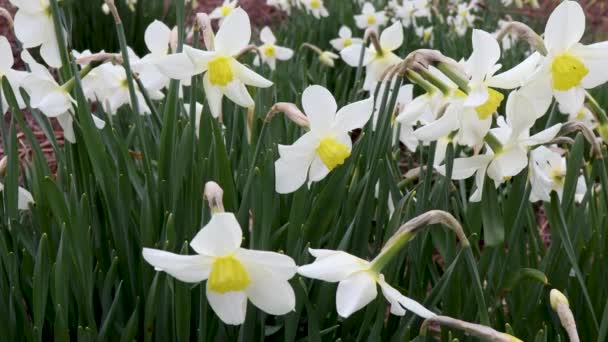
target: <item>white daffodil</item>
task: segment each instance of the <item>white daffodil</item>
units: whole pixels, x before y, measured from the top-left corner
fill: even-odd
[[[401,24],[397,22],[393,24],[384,30],[380,37],[379,43],[381,51],[377,51],[373,44],[368,47],[361,45],[352,45],[342,50],[340,54],[343,60],[351,66],[356,67],[360,64],[361,49],[364,49],[362,65],[366,67],[366,74],[363,89],[368,91],[373,89],[376,83],[380,81],[385,71],[392,66],[398,64],[402,60],[392,52],[399,48],[403,42],[403,29]]]
[[[266,0],[266,5],[274,7],[287,13],[288,15],[291,14],[291,10],[292,6],[290,0]]]
[[[195,112],[195,127],[194,127],[197,138],[199,137],[200,119],[201,121],[202,114],[204,107],[201,103],[197,102],[196,101],[194,110]],[[190,104],[186,103],[185,102],[184,106],[186,113],[190,114]]]
[[[276,45],[276,39],[273,33],[269,27],[265,26],[260,33],[260,39],[263,44],[258,48],[260,55],[256,55],[254,62],[256,66],[260,65],[260,57],[261,55],[261,60],[269,66],[271,70],[275,70],[277,60],[283,61],[291,59],[294,53],[292,49]]]
[[[58,47],[49,0],[10,0],[11,3],[18,8],[14,22],[14,28],[16,37],[22,42],[24,48],[31,48],[40,46],[40,54],[46,63],[50,66],[56,68],[61,67],[61,60]]]
[[[419,18],[426,18],[430,20],[431,15],[429,1],[427,0],[403,0],[401,4],[397,1],[393,1],[389,3],[389,7],[393,9],[396,18],[401,21],[402,25],[407,28],[412,26],[416,26],[416,20]]]
[[[185,54],[178,54],[170,55],[173,49],[173,40],[174,32],[162,22],[155,20],[146,28],[144,36],[145,43],[150,53],[139,59],[135,57],[131,64],[133,71],[137,73],[146,90],[157,95],[161,89],[168,87],[170,80],[171,79],[158,70],[157,64],[168,56],[171,56],[171,61],[183,67],[185,65],[192,65],[190,60]],[[185,77],[180,80],[183,85],[190,86],[191,77]]]
[[[345,48],[352,45],[359,45],[363,44],[363,40],[360,38],[353,38],[351,29],[347,26],[343,25],[339,30],[338,36],[340,37],[331,40],[330,43],[335,50],[341,51]]]
[[[517,36],[511,32],[510,31],[505,34],[500,42],[503,51],[509,50],[515,44],[517,40]],[[498,34],[504,31],[504,30],[510,23],[510,21],[499,19],[498,22],[498,26],[496,32],[493,33],[493,37],[497,38]]]
[[[468,95],[458,91],[452,102],[448,107],[444,115],[435,122],[424,128],[423,132],[426,137],[420,140],[435,140],[457,130],[454,140],[460,144],[472,147],[481,144],[492,123],[492,114],[496,112],[503,100],[505,95],[487,86],[494,74],[502,66],[497,63],[500,57],[500,48],[495,38],[487,32],[479,30],[473,30],[473,51],[470,57],[464,64],[464,69],[469,76],[468,85],[470,91]]]
[[[535,202],[540,200],[545,201],[550,201],[550,195],[552,191],[556,192],[561,199],[566,175],[566,159],[559,154],[542,145],[530,152],[530,166],[529,177],[531,185],[531,190],[530,201]]]
[[[335,65],[335,60],[339,59],[340,56],[330,51],[322,51],[319,55],[319,61],[323,64],[330,67],[334,67]]]
[[[126,72],[122,66],[114,65],[111,63],[104,63],[96,68],[94,71],[99,79],[96,84],[95,95],[97,99],[102,105],[106,112],[112,114],[116,114],[119,108],[126,104],[131,105],[128,83]],[[142,93],[136,85],[136,95],[139,108],[141,114],[150,114],[151,110],[146,103]],[[151,99],[161,99],[164,95],[159,91],[149,91]]]
[[[339,315],[346,318],[364,307],[377,297],[377,286],[380,286],[383,295],[391,305],[390,312],[395,315],[404,316],[407,309],[426,319],[436,315],[417,302],[403,295],[385,281],[383,274],[379,273],[372,268],[372,263],[342,251],[319,249],[309,249],[310,254],[316,258],[313,263],[298,267],[298,273],[303,276],[328,282],[338,282],[336,297],[336,308]]]
[[[209,18],[212,19],[218,19],[222,25],[223,20],[226,18],[234,11],[238,4],[238,0],[224,0],[221,6],[220,6],[216,8],[210,13]]]
[[[595,116],[590,109],[584,106],[575,114],[571,113],[569,115],[569,121],[573,121],[581,123],[587,127],[592,130],[596,128],[598,124]]]
[[[244,49],[248,46],[251,36],[251,28],[249,18],[246,12],[240,8],[236,8],[223,22],[213,40],[214,51],[206,51],[184,46],[184,52],[190,59],[192,64],[184,65],[176,65],[174,58],[180,57],[168,57],[157,63],[160,70],[171,78],[180,80],[204,72],[203,83],[206,98],[213,116],[218,117],[222,110],[222,99],[224,95],[239,106],[249,108],[255,105],[245,85],[265,88],[271,86],[273,83],[247,68],[235,58]],[[170,56],[177,56],[180,54],[174,54]]]
[[[163,271],[183,282],[196,283],[206,280],[206,295],[210,306],[224,323],[234,325],[242,324],[245,319],[248,299],[260,310],[273,315],[283,315],[295,310],[295,294],[288,281],[296,274],[297,266],[289,256],[273,252],[249,250],[240,247],[242,240],[242,230],[233,213],[215,213],[208,224],[202,228],[192,240],[190,246],[199,255],[181,255],[155,249],[143,248],[143,258],[158,271]]]
[[[416,35],[422,39],[422,43],[427,45],[431,47],[433,46],[433,27],[431,26],[426,28],[420,27],[416,27]]]
[[[302,96],[302,104],[305,112],[310,122],[310,131],[302,136],[293,145],[279,145],[278,149],[280,157],[275,163],[276,191],[280,193],[290,193],[301,187],[308,178],[309,183],[320,181],[332,170],[343,163],[350,155],[352,148],[352,143],[348,131],[363,127],[372,115],[373,107],[373,100],[369,99],[353,103],[342,108],[338,112],[336,102],[332,94],[322,86],[314,85],[305,89]]]
[[[376,11],[372,3],[368,2],[364,2],[362,9],[362,13],[354,17],[356,24],[358,28],[363,29],[371,28],[377,30],[381,26],[385,25],[387,21],[384,11]]]
[[[324,5],[324,0],[300,0],[301,2],[304,6],[306,10],[316,18],[319,19],[322,17],[326,17],[329,16],[329,12],[327,10]]]
[[[35,203],[31,193],[27,190],[21,187],[18,187],[18,209],[21,210],[28,210],[29,208],[29,204],[31,203]],[[4,192],[4,186],[1,182],[0,185],[0,192]]]
[[[547,21],[544,37],[544,43],[548,52],[547,56],[543,56],[539,53],[535,53],[520,64],[507,72],[496,76],[495,83],[503,88],[513,88],[524,86],[533,85],[535,90],[529,95],[539,98],[544,98],[546,105],[545,112],[548,107],[552,97],[556,98],[562,112],[572,114],[577,114],[583,106],[585,99],[585,89],[594,88],[608,81],[608,41],[589,45],[579,43],[585,32],[585,16],[582,8],[576,1],[563,1],[553,12]]]
[[[477,18],[472,12],[473,8],[471,4],[463,3],[457,5],[456,13],[452,16],[448,17],[448,23],[455,29],[456,33],[460,36],[464,36],[468,30],[470,28],[474,27],[474,22]]]
[[[486,173],[493,180],[497,186],[521,172],[528,164],[528,152],[532,147],[549,142],[556,136],[561,128],[561,124],[557,124],[530,137],[529,131],[535,122],[529,118],[536,115],[529,115],[529,110],[535,108],[528,99],[517,92],[512,92],[507,102],[507,116],[506,120],[501,116],[497,119],[498,127],[489,131],[501,146],[495,152],[489,142],[485,154],[466,158],[454,158],[452,178],[456,180],[468,178],[476,173],[476,189],[469,201],[476,202],[480,201]],[[445,174],[445,166],[435,167],[440,174]]]
[[[19,90],[23,78],[28,74],[25,72],[12,69],[14,62],[11,46],[5,36],[0,36],[0,82],[2,78],[6,77],[11,86],[17,100],[19,108],[24,108],[25,106]],[[2,89],[0,87],[0,102],[3,114],[4,113],[8,112],[8,104]]]

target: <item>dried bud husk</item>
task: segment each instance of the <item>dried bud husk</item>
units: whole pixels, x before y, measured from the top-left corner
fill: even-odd
[[[212,213],[221,213],[225,212],[223,201],[223,189],[216,182],[210,181],[205,184],[204,191],[204,197],[209,203],[210,208]]]
[[[591,129],[581,122],[577,121],[569,121],[563,125],[560,131],[560,135],[566,135],[578,131],[582,133],[585,138],[589,143],[591,145],[593,157],[597,159],[603,159],[603,153],[602,155],[601,145],[599,140]],[[601,129],[600,132],[601,135]]]
[[[291,121],[300,126],[306,128],[310,128],[310,123],[307,117],[295,104],[291,103],[284,102],[280,102],[275,104],[271,107],[271,110],[267,113],[265,121],[270,122],[276,114],[280,113],[284,113]]]
[[[523,341],[511,335],[497,331],[489,327],[464,321],[445,316],[435,316],[425,320],[421,327],[421,335],[426,335],[426,331],[429,325],[434,324],[441,326],[445,326],[454,329],[461,330],[470,335],[478,338],[484,341],[503,342],[523,342]]]
[[[0,17],[2,17],[6,19],[8,23],[8,25],[11,29],[14,25],[14,21],[9,11],[2,7],[0,7]]]
[[[1,177],[5,176],[8,164],[8,160],[7,156],[5,156],[1,159],[0,160],[0,175]]]
[[[527,25],[523,23],[516,21],[510,21],[497,35],[497,40],[500,41],[509,33],[513,34],[519,38],[525,41],[534,49],[544,56],[546,56],[548,52],[543,40],[534,30]]]

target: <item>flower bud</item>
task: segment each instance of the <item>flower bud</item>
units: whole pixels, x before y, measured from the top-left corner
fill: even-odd
[[[179,38],[177,26],[175,26],[171,31],[169,43],[172,53],[173,52],[177,51],[178,41],[178,36]]]
[[[571,342],[580,342],[579,338],[574,317],[572,312],[569,306],[569,302],[566,296],[557,289],[552,289],[550,292],[550,303],[552,308],[557,314],[563,327],[567,331],[569,338]]]
[[[216,182],[210,181],[205,184],[204,191],[204,196],[209,203],[212,214],[225,212],[223,201],[223,189]]]
[[[5,156],[1,159],[0,160],[0,176],[4,176],[6,173],[7,168],[8,160],[7,156]]]
[[[293,103],[280,102],[273,105],[271,109],[268,113],[266,117],[266,122],[270,122],[274,116],[278,113],[283,113],[293,122],[302,127],[308,128],[310,124],[309,120],[305,114]]]

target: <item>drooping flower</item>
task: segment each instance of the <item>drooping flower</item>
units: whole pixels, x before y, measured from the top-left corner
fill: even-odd
[[[485,154],[471,157],[454,159],[452,178],[456,180],[469,178],[476,173],[476,184],[477,188],[470,199],[473,203],[481,200],[483,186],[486,173],[494,182],[497,187],[505,181],[521,172],[528,164],[528,152],[532,147],[547,143],[555,137],[561,128],[561,124],[557,124],[531,136],[529,132],[535,121],[529,119],[536,116],[527,112],[534,107],[526,97],[517,92],[512,92],[507,102],[507,113],[506,120],[501,116],[497,119],[498,127],[490,130],[490,134],[499,142],[499,148],[488,143]],[[439,173],[445,174],[445,165],[435,167]]]
[[[384,296],[391,305],[390,312],[395,315],[401,316],[405,315],[407,309],[424,318],[432,317],[436,315],[417,302],[403,295],[385,281],[384,275],[374,270],[370,262],[342,251],[319,249],[309,249],[310,254],[316,258],[313,263],[298,267],[298,273],[306,277],[331,282],[338,282],[336,297],[336,308],[339,315],[346,318],[364,307],[377,297],[377,289],[379,285]]]
[[[363,40],[360,38],[353,38],[351,29],[347,26],[343,25],[340,29],[338,35],[339,37],[331,40],[330,43],[335,50],[341,51],[345,48],[352,45],[359,45],[363,44]]]
[[[402,59],[392,52],[399,48],[403,42],[403,29],[400,23],[397,22],[385,29],[380,36],[379,43],[380,47],[378,52],[376,48],[372,43],[368,48],[362,45],[352,45],[342,50],[340,54],[344,61],[351,66],[356,67],[359,65],[361,54],[361,49],[364,49],[362,65],[366,67],[366,74],[363,89],[368,91],[373,89],[376,83],[380,81],[385,71],[392,66],[398,64]]]
[[[238,4],[238,0],[224,0],[221,6],[220,6],[216,8],[210,13],[209,18],[212,19],[219,19],[221,25],[223,21],[226,18],[234,11]]]
[[[493,83],[502,88],[510,89],[522,86],[526,89],[531,86],[530,96],[541,98],[546,105],[544,112],[548,109],[552,96],[556,98],[562,112],[576,115],[581,109],[585,100],[585,89],[594,88],[608,81],[608,42],[604,42],[587,45],[579,43],[585,32],[585,16],[582,8],[576,1],[563,1],[553,12],[547,21],[544,37],[544,44],[548,52],[546,57],[537,52],[512,69],[495,77]]]
[[[305,112],[310,122],[310,130],[291,145],[279,145],[278,149],[280,157],[275,163],[276,191],[280,193],[290,193],[301,187],[308,178],[309,184],[324,179],[330,171],[343,164],[350,155],[352,147],[351,139],[348,133],[352,130],[363,127],[372,115],[373,107],[373,100],[369,99],[353,103],[342,108],[338,112],[336,102],[332,94],[322,86],[314,85],[305,89],[302,96],[302,104]]]
[[[387,21],[384,11],[376,11],[372,3],[368,2],[364,2],[362,9],[362,13],[354,17],[356,24],[358,28],[363,29],[372,28],[377,30],[379,27],[385,25]]]
[[[23,79],[27,73],[25,72],[12,69],[14,62],[11,46],[6,37],[0,35],[0,82],[2,78],[6,77],[11,86],[17,100],[18,105],[21,109],[25,107],[23,100],[19,91],[19,88]],[[4,113],[8,112],[8,105],[3,91],[0,86],[0,102],[3,114]]]
[[[61,60],[58,47],[49,0],[10,0],[11,3],[18,8],[14,22],[14,28],[16,37],[22,42],[24,48],[31,48],[40,46],[40,54],[46,63],[50,66],[56,68],[61,67]]]
[[[260,55],[256,55],[254,61],[254,65],[260,65],[260,56],[262,61],[262,62],[266,63],[271,69],[271,70],[275,70],[277,60],[283,61],[291,59],[294,53],[292,49],[276,45],[276,39],[273,33],[269,27],[265,26],[260,33],[260,39],[263,44],[258,48]]]
[[[181,255],[155,249],[143,248],[143,258],[158,271],[163,271],[183,282],[194,283],[206,281],[206,297],[212,309],[224,323],[234,325],[242,324],[245,320],[248,299],[260,310],[273,315],[284,315],[295,309],[295,294],[288,280],[295,275],[297,267],[294,261],[288,256],[274,252],[251,250],[240,247],[242,240],[242,230],[233,213],[215,213],[207,225],[200,230],[190,243],[191,247],[198,255]]]
[[[166,75],[174,79],[183,79],[197,74],[204,73],[203,82],[205,93],[210,110],[214,117],[218,117],[222,110],[222,100],[224,95],[239,106],[249,108],[255,105],[245,85],[265,88],[271,86],[273,83],[247,68],[235,58],[244,49],[248,46],[251,36],[251,28],[249,18],[246,12],[240,8],[236,8],[223,22],[213,40],[214,51],[199,50],[188,46],[184,46],[184,53],[191,59],[191,64],[176,66],[174,58],[180,57],[168,57],[157,63],[160,70]],[[179,54],[174,54],[170,56],[179,56]]]

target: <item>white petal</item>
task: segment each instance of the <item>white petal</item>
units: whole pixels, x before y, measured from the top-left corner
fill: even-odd
[[[0,72],[4,73],[12,67],[14,63],[14,60],[11,46],[6,37],[0,35]]]
[[[467,62],[467,66],[469,67],[473,81],[482,81],[498,61],[500,57],[500,48],[494,36],[482,30],[476,29],[472,33],[473,47],[473,52]]]
[[[232,325],[239,325],[245,322],[247,303],[247,296],[245,292],[227,292],[223,294],[209,290],[209,282],[207,282],[207,287],[206,292],[208,301],[211,307],[216,314],[225,324]]]
[[[289,158],[291,159],[281,158],[275,162],[275,188],[277,193],[284,194],[293,192],[300,188],[306,181],[310,165],[315,154],[312,151],[307,158]]]
[[[224,19],[215,37],[215,49],[219,52],[231,56],[236,55],[248,45],[251,38],[251,27],[249,17],[245,11],[240,8],[236,8]]]
[[[535,74],[535,71],[544,57],[540,53],[536,52],[522,62],[511,69],[495,76],[491,77],[486,83],[490,87],[505,89],[512,89],[523,86],[529,81],[531,76]]]
[[[249,69],[234,59],[231,62],[232,69],[236,75],[241,81],[247,85],[264,88],[272,86],[273,83]]]
[[[295,294],[292,287],[287,280],[281,279],[272,273],[262,270],[248,272],[251,282],[245,291],[250,301],[257,307],[268,314],[277,315],[283,315],[295,310]]]
[[[563,125],[558,123],[526,139],[522,140],[522,143],[528,145],[526,146],[531,146],[543,144],[547,143],[555,138]]]
[[[452,179],[456,180],[465,179],[471,177],[474,173],[487,165],[491,161],[492,157],[487,155],[478,155],[474,156],[465,158],[455,158],[453,161]],[[445,175],[445,167],[444,165],[436,167],[437,171],[443,175]]]
[[[559,91],[555,90],[554,95],[556,99],[560,106],[560,109],[563,113],[572,114],[578,113],[584,105],[585,97],[585,89],[579,86],[578,87],[574,87],[566,91]]]
[[[588,68],[589,72],[581,82],[581,85],[586,89],[594,88],[607,82],[608,80],[608,42],[603,42],[577,48],[576,54],[580,57],[587,68]]]
[[[232,101],[238,105],[247,108],[253,107],[255,104],[248,91],[245,85],[239,80],[234,80],[225,87],[223,89],[223,93]]]
[[[167,53],[169,48],[169,42],[171,34],[171,30],[163,23],[157,20],[155,20],[146,28],[144,36],[145,43],[149,51],[157,55],[163,55]]]
[[[53,38],[43,42],[40,48],[40,54],[44,61],[50,66],[54,68],[58,68],[62,66],[61,57],[60,58],[59,48],[57,42],[57,40]]]
[[[14,28],[16,37],[22,42],[24,48],[30,48],[38,46],[50,39],[55,39],[54,34],[54,28],[51,16],[42,15],[39,13],[34,14],[19,10],[16,14],[14,20]]]
[[[506,177],[511,177],[516,175],[526,167],[528,163],[527,152],[525,149],[518,147],[512,147],[514,148],[509,148],[505,151],[501,151],[501,153],[497,154],[489,165],[487,171],[489,177],[498,182],[503,182]]]
[[[164,75],[172,79],[179,80],[189,78],[198,73],[190,57],[185,53],[178,53],[165,56],[157,60],[155,64],[158,69]]]
[[[183,54],[184,53],[189,57],[194,68],[193,74],[198,74],[203,72],[207,70],[208,66],[208,62],[217,57],[219,55],[213,51],[207,51],[193,48],[189,46],[185,45]],[[183,67],[189,67],[189,65]]]
[[[320,181],[326,177],[331,171],[327,167],[317,154],[315,154],[310,167],[309,174],[309,184],[312,182],[316,182]]]
[[[76,139],[74,130],[73,125],[73,119],[70,113],[65,113],[63,114],[56,117],[56,118],[64,133],[64,138],[69,142],[73,144],[76,143]]]
[[[380,275],[378,282],[381,288],[382,292],[385,297],[391,304],[391,313],[402,316],[405,314],[404,308],[411,311],[422,318],[427,319],[437,315],[427,309],[419,303],[403,295],[398,291],[387,283],[385,281],[383,275]]]
[[[284,254],[273,252],[252,250],[241,248],[237,250],[236,255],[238,259],[242,261],[242,262],[248,270],[257,271],[261,269],[272,274],[275,278],[282,280],[288,280],[292,278],[298,270],[294,260],[289,256]]]
[[[30,203],[34,203],[34,200],[31,193],[27,190],[21,187],[18,187],[18,209],[21,210],[27,210],[29,209],[29,205]]]
[[[337,282],[345,279],[353,273],[369,268],[369,262],[342,251],[315,249],[309,249],[309,252],[317,258],[313,263],[298,267],[298,273],[303,276],[308,278],[317,279],[329,282]]]
[[[277,46],[275,47],[276,51],[276,58],[279,60],[288,60],[292,58],[294,54],[294,51],[291,49],[284,47]]]
[[[347,26],[343,25],[339,30],[338,34],[340,38],[350,38],[352,37],[352,33],[351,29]]]
[[[260,32],[260,39],[263,43],[268,44],[273,44],[276,42],[276,38],[271,30],[268,26],[265,26]]]
[[[555,9],[548,19],[545,30],[545,43],[548,50],[551,54],[556,54],[569,48],[580,41],[585,31],[585,16],[582,7],[575,1],[564,1]]]
[[[369,120],[372,114],[374,101],[370,98],[365,100],[359,101],[348,105],[342,108],[337,112],[334,127],[337,130],[345,133],[364,126]]]
[[[486,103],[489,97],[488,87],[481,85],[481,86],[471,89],[471,91],[465,100],[464,105],[468,107],[475,107],[480,106]]]
[[[442,117],[418,129],[414,132],[415,136],[421,141],[426,142],[434,141],[438,139],[447,135],[458,128],[458,119],[456,114],[451,112],[450,108],[448,108]],[[459,110],[456,107],[455,110]]]
[[[198,253],[213,256],[224,256],[235,252],[240,247],[242,240],[242,231],[240,226],[233,213],[217,213],[212,216],[210,221],[200,230],[192,240],[190,246]]]
[[[216,118],[219,117],[222,111],[222,102],[223,94],[218,87],[214,86],[210,83],[208,73],[206,73],[203,78],[203,84],[205,92],[205,96],[207,100],[212,116]]]
[[[34,13],[39,12],[41,12],[45,10],[44,2],[43,1],[21,0],[10,0],[10,1],[13,5],[26,12]]]
[[[362,64],[360,65],[366,66],[371,60],[372,56],[370,51],[363,45],[350,45],[340,51],[340,55],[343,60],[349,65],[353,67],[359,66],[361,55],[362,49],[364,49],[363,56]]]
[[[305,113],[310,121],[311,130],[315,131],[318,130],[322,131],[330,127],[334,121],[337,109],[337,104],[331,92],[322,86],[316,85],[311,85],[305,89],[302,95],[302,105]]]
[[[372,275],[367,271],[362,271],[351,275],[347,278],[339,282],[336,297],[336,305],[338,314],[342,317],[346,318],[355,312],[359,310],[376,298],[377,292],[376,282]]]
[[[380,44],[382,48],[389,51],[393,51],[397,49],[402,45],[404,36],[403,35],[403,28],[400,22],[396,22],[390,26],[383,31],[380,37]]]
[[[212,259],[208,257],[200,255],[184,255],[176,254],[157,249],[143,248],[143,258],[158,271],[164,271],[177,279],[184,282],[194,283],[202,281],[208,278],[211,270]]]

